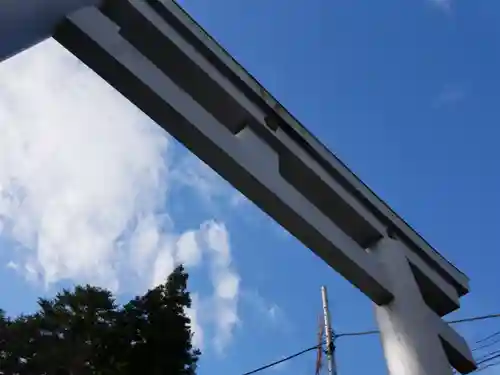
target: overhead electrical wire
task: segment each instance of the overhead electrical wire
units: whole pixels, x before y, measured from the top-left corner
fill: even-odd
[[[493,350],[488,353],[481,356],[476,359],[477,364],[478,368],[475,373],[484,371],[486,369],[495,367],[500,365],[500,361],[493,363],[488,363],[494,360],[500,358],[500,351],[499,349]],[[482,344],[472,349],[473,353],[475,350],[476,352],[484,349],[489,348],[500,343],[500,331],[497,331],[483,338],[476,341],[476,344]]]
[[[313,346],[281,359],[279,360],[260,367],[251,371],[243,373],[242,375],[252,375],[290,360],[311,351],[316,350],[324,345],[325,341],[322,344]],[[500,314],[490,314],[486,315],[448,321],[447,324],[459,324],[496,318],[500,318]],[[370,331],[348,332],[334,334],[334,339],[342,337],[348,337],[369,335],[378,334],[379,330],[368,330]],[[500,358],[500,353],[490,358],[485,358],[478,364],[483,364],[495,359]],[[478,341],[477,343],[481,343],[494,337],[500,334],[500,330],[487,337]],[[491,364],[488,368],[496,364]],[[477,370],[482,370],[482,368]],[[497,352],[493,352],[492,354]]]
[[[480,365],[491,361],[496,359],[500,358],[500,354],[496,354],[496,355],[491,356],[482,360],[477,362],[477,365]]]
[[[473,317],[454,320],[448,321],[447,324],[458,324],[471,322],[490,319],[495,318],[500,318],[500,314],[490,314],[486,315]],[[370,330],[368,331],[353,332],[345,333],[339,333],[334,336],[338,337],[358,336],[378,334],[380,332],[377,330]],[[477,342],[478,343],[485,341],[498,335],[500,335],[500,331],[499,331]]]
[[[476,361],[478,367],[475,373],[484,371],[486,369],[495,367],[500,365],[500,361],[493,363],[488,363],[494,360],[500,358],[500,350],[498,349],[492,351],[477,358]],[[500,335],[500,331],[489,335],[486,337],[477,341],[477,343],[485,343],[471,350],[474,351],[478,351],[492,346],[500,343],[500,337],[494,340],[490,340]]]
[[[479,320],[483,320],[495,318],[500,318],[500,314],[489,314],[487,315],[480,316],[474,317],[461,319],[449,321],[448,323],[451,324],[457,324],[462,323],[471,322]]]
[[[500,350],[495,350],[476,359],[476,360],[478,363],[484,361],[482,360],[486,360],[495,355],[499,355],[500,354]]]
[[[476,343],[478,344],[491,339],[492,338],[497,336],[500,335],[500,331],[498,331],[484,338],[477,341]]]
[[[306,353],[310,351],[316,350],[321,347],[323,346],[324,342],[322,344],[311,347],[294,354],[277,361],[271,363],[246,373],[242,374],[243,375],[249,375],[254,374],[261,371],[269,368],[274,367],[274,366],[292,359]]]
[[[474,373],[482,372],[483,371],[489,368],[492,368],[497,366],[500,365],[500,360],[499,362],[491,363],[493,364],[488,364],[485,366],[481,367],[474,371]]]
[[[500,338],[497,339],[474,348],[472,351],[476,351],[490,347],[496,344],[500,343]]]

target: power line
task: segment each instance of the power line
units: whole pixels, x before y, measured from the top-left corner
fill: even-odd
[[[500,335],[500,331],[498,331],[482,339],[477,341],[476,343],[478,344],[488,340],[496,336]]]
[[[482,360],[486,360],[491,357],[491,356],[500,354],[500,350],[497,350],[493,351],[476,359],[476,360],[478,363],[484,361]]]
[[[296,353],[277,361],[270,363],[266,365],[253,370],[249,372],[244,373],[241,375],[251,375],[267,369],[300,356],[306,353],[317,349],[322,347],[326,343],[324,342],[319,345],[313,346]],[[477,321],[495,318],[500,318],[500,314],[490,314],[486,315],[473,317],[449,321],[448,324],[457,324]],[[334,339],[342,337],[348,337],[370,335],[377,334],[380,332],[377,330],[372,330],[368,331],[352,332],[342,333],[338,333],[334,335]],[[491,335],[484,339],[478,341],[478,343],[486,340],[500,334],[500,331]],[[490,358],[484,359],[488,361],[493,360],[500,357],[500,355]]]
[[[477,362],[478,366],[479,365],[489,362],[498,358],[500,358],[500,354],[496,354],[496,355],[491,356],[482,360]]]
[[[487,348],[499,343],[500,343],[500,338],[497,339],[490,342],[479,346],[471,350],[474,351],[475,351]]]
[[[338,333],[334,336],[337,338],[344,337],[361,336],[368,335],[379,334],[379,331],[377,330],[372,330],[368,331],[353,332],[347,333]]]
[[[273,362],[269,364],[256,369],[249,372],[247,372],[241,375],[251,375],[274,366],[292,359],[304,354],[308,352],[319,348],[323,346],[324,342],[322,344],[311,347],[294,354],[277,361]]]
[[[490,314],[481,316],[466,318],[456,320],[448,321],[447,324],[458,324],[471,322],[490,319],[495,318],[500,318],[500,314]],[[340,333],[336,334],[336,337],[341,337],[358,336],[378,334],[380,332],[377,330],[368,330],[370,331],[365,331],[345,333]],[[497,335],[500,335],[500,331],[499,331],[477,342],[478,343],[485,341]]]
[[[495,318],[500,318],[500,314],[490,314],[488,315],[480,316],[462,319],[454,320],[447,323],[451,324],[456,324],[461,323],[470,322]]]
[[[492,368],[497,366],[500,365],[500,360],[499,362],[491,363],[493,364],[488,364],[485,366],[481,367],[474,371],[474,373],[482,372],[483,371],[489,368]]]

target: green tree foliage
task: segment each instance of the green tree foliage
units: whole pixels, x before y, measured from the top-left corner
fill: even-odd
[[[192,346],[192,333],[189,320],[184,311],[192,305],[187,286],[188,276],[183,267],[179,265],[164,283],[119,307],[109,291],[91,286],[78,286],[72,291],[64,290],[51,299],[38,299],[39,310],[33,314],[10,319],[0,309],[0,374],[7,375],[150,375],[194,375],[200,351]]]

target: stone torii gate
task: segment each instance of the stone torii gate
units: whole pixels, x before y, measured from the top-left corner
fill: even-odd
[[[390,375],[451,375],[453,367],[461,373],[472,372],[476,366],[468,345],[441,317],[459,308],[459,298],[469,291],[468,278],[440,255],[315,138],[172,0],[3,0],[0,9],[0,62],[52,36],[167,131],[273,218],[373,301]]]

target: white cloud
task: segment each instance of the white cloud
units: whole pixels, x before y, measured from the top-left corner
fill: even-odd
[[[280,308],[275,304],[273,304],[269,307],[268,312],[271,319],[276,320],[281,312]]]
[[[450,11],[451,9],[453,0],[428,0],[436,6],[445,11]]]
[[[16,263],[12,261],[9,261],[7,264],[7,268],[11,269],[15,271],[19,270],[19,265]]]
[[[233,299],[237,296],[239,287],[239,278],[233,273],[229,271],[225,270],[220,270],[215,274],[216,282],[216,288],[215,292],[218,297],[225,300],[229,300]]]
[[[12,237],[24,247],[32,251],[32,267],[41,274],[46,285],[68,277],[80,281],[93,281],[116,290],[120,286],[116,269],[118,240],[127,230],[131,222],[140,221],[140,231],[154,237],[159,228],[154,215],[155,211],[163,206],[168,177],[163,157],[168,148],[168,139],[137,110],[118,94],[54,42],[50,41],[3,63],[0,68],[0,184],[2,191],[0,202],[0,214]],[[151,241],[155,239],[143,237],[139,241]]]
[[[151,286],[154,287],[164,282],[169,274],[174,270],[175,266],[175,262],[171,248],[166,247],[161,249],[158,253],[155,261],[154,261],[152,278],[151,282]]]
[[[223,223],[219,223],[214,221],[210,221],[201,226],[202,237],[208,248],[211,254],[212,262],[211,268],[212,280],[214,287],[214,306],[216,313],[216,324],[218,331],[214,341],[216,347],[219,352],[223,351],[232,338],[233,331],[239,320],[237,312],[240,279],[238,275],[235,271],[231,263],[231,258],[229,236],[227,229]]]
[[[196,239],[196,231],[188,231],[183,234],[177,241],[177,258],[180,263],[182,263],[188,267],[197,266],[201,262],[202,258],[202,254],[201,249]]]
[[[169,254],[170,250],[167,243],[166,238],[162,235],[159,224],[156,217],[149,213],[145,218],[137,218],[138,222],[135,228],[129,237],[127,242],[121,244],[121,250],[128,250],[128,255],[130,263],[127,265],[135,275],[135,277],[141,278],[144,273],[147,273],[152,261],[156,258],[155,263],[155,269],[153,279],[160,277],[163,271],[161,267],[165,267],[168,262],[164,254]],[[156,283],[156,285],[164,280],[164,278]],[[173,270],[173,265],[169,271]]]
[[[201,341],[204,334],[197,315],[198,307],[203,304],[206,315],[204,320],[213,323],[216,328],[213,342],[217,351],[222,353],[232,338],[235,328],[239,321],[238,312],[238,303],[240,284],[240,278],[232,263],[229,234],[224,224],[210,220],[201,224],[200,228],[195,231],[186,232],[172,241],[172,248],[159,253],[155,263],[152,282],[154,286],[164,281],[167,276],[179,262],[195,266],[199,265],[204,251],[207,255],[212,282],[214,290],[211,298],[202,298],[197,293],[193,299],[193,307],[186,312],[197,320],[192,324],[197,342]]]
[[[193,292],[192,297],[192,306],[186,312],[191,321],[191,326],[193,333],[193,338],[192,342],[194,346],[202,350],[204,345],[204,332],[200,324],[199,319],[198,313],[201,309],[200,308],[199,295]]]
[[[125,99],[53,41],[48,41],[0,64],[0,223],[2,236],[8,236],[19,245],[19,250],[11,252],[11,267],[24,274],[27,279],[48,286],[65,279],[80,283],[90,283],[121,291],[147,287],[161,283],[179,261],[192,268],[201,265],[203,251],[207,253],[214,290],[212,306],[216,348],[223,349],[232,337],[233,329],[238,320],[239,277],[232,264],[229,237],[225,224],[206,221],[198,229],[176,234],[173,222],[168,213],[168,195],[172,189],[172,183],[189,183],[203,195],[214,196],[225,183],[205,166],[188,168],[185,177],[177,167],[174,173],[168,169],[166,157],[170,151],[170,138]],[[196,296],[188,313],[192,317],[197,345],[201,346],[204,338],[197,314],[201,297]]]
[[[231,261],[230,249],[228,233],[224,224],[213,221],[204,224],[201,229],[202,230],[203,238],[211,251],[213,252],[215,261],[215,267],[223,269],[229,265]]]

